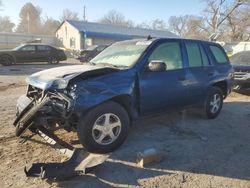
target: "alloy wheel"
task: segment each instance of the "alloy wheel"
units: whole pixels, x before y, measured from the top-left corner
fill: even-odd
[[[221,104],[221,100],[222,100],[219,94],[214,94],[211,98],[210,105],[210,109],[211,113],[215,114],[216,113],[217,113],[220,108]]]
[[[107,145],[112,143],[119,137],[121,130],[121,122],[118,116],[112,113],[105,113],[96,120],[92,129],[92,136],[95,141],[96,142],[101,145]]]

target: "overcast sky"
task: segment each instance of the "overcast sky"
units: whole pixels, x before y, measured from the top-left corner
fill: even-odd
[[[131,19],[136,23],[140,23],[146,21],[150,21],[154,19],[159,18],[168,21],[169,17],[174,15],[178,16],[180,15],[191,14],[195,15],[200,13],[202,10],[204,5],[201,0],[136,0],[2,0],[3,5],[1,9],[0,16],[9,16],[13,22],[17,24],[19,20],[19,13],[21,8],[24,4],[28,2],[32,2],[35,6],[39,6],[42,10],[42,16],[44,17],[48,16],[58,20],[61,15],[64,9],[69,9],[78,12],[81,19],[83,18],[83,6],[86,5],[86,16],[88,21],[95,21],[102,17],[104,14],[113,9],[123,14],[127,19]]]

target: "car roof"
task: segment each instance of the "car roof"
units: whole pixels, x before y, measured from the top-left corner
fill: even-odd
[[[190,41],[199,43],[203,43],[215,45],[219,46],[219,44],[214,42],[203,40],[192,39],[176,38],[141,38],[137,39],[133,39],[127,40],[116,42],[114,43],[119,44],[133,44],[139,42],[144,42],[148,41],[152,43],[153,42],[155,42],[163,40],[170,40],[185,41]]]
[[[43,45],[50,46],[52,45],[41,43],[24,43],[21,45]]]

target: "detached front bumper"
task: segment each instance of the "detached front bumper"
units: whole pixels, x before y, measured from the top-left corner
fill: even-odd
[[[22,95],[22,96],[18,98],[16,108],[17,112],[17,116],[33,101],[26,96],[27,95]]]
[[[20,136],[31,126],[35,128],[35,129],[39,129],[39,126],[44,126],[41,124],[45,123],[46,125],[47,118],[53,119],[54,117],[55,121],[58,118],[62,120],[67,118],[73,108],[73,100],[64,94],[60,93],[49,93],[40,100],[33,101],[24,95],[19,98],[17,102],[17,116],[13,124],[16,128],[16,136]],[[45,121],[41,121],[42,118]]]
[[[39,177],[43,179],[62,179],[69,178],[80,175],[89,173],[91,171],[97,166],[103,163],[109,156],[109,154],[95,154],[87,152],[85,149],[79,148],[75,148],[66,142],[57,137],[57,136],[45,128],[40,126],[37,130],[37,134],[43,138],[51,147],[63,154],[67,155],[70,158],[64,162],[60,163],[34,163],[29,167],[24,166],[24,171],[27,177]],[[53,107],[54,98],[50,96],[45,97],[41,102],[35,104],[35,101],[30,100],[29,98],[24,95],[18,99],[17,106],[18,116],[14,123],[19,130],[22,129],[24,130],[27,129],[37,115],[40,115],[39,112],[44,110],[44,107],[49,105]]]

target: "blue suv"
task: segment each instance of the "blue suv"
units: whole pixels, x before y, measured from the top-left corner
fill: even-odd
[[[76,131],[80,142],[88,151],[102,153],[113,151],[122,144],[128,134],[131,122],[137,118],[158,113],[179,110],[191,107],[200,107],[208,118],[216,118],[220,112],[225,98],[231,91],[233,83],[233,69],[222,47],[218,44],[204,41],[180,39],[144,39],[123,41],[115,43],[104,50],[87,64],[54,68],[35,73],[27,78],[28,87],[27,93],[18,99],[17,108],[17,117],[14,123],[16,127],[16,135],[20,136],[28,129],[36,133],[45,128],[52,131],[56,129],[64,129],[68,131]]]

